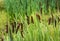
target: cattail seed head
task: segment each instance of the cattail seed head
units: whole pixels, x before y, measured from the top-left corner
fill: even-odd
[[[36,16],[40,22],[41,18],[40,15],[36,14]]]
[[[31,23],[34,23],[33,16],[31,16]]]
[[[55,19],[55,26],[56,28],[56,23],[57,23]]]
[[[21,22],[21,35],[23,38],[23,24]]]
[[[51,18],[48,19],[48,23],[50,26],[51,22]]]

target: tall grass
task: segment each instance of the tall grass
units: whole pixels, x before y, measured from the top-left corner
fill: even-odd
[[[17,34],[12,33],[13,39],[13,41],[57,41],[58,40],[59,41],[60,39],[59,31],[60,33],[59,29],[60,29],[59,27],[55,28],[51,26],[49,28],[49,26],[42,23],[36,22],[39,20],[35,20],[34,24],[32,24],[28,25],[24,24],[24,29],[25,27],[23,34],[24,38],[23,36],[23,39],[20,33],[20,29]],[[6,38],[5,39],[6,41],[10,41],[9,36],[10,35],[5,36]]]

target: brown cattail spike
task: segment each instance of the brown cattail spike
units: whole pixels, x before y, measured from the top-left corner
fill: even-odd
[[[40,22],[41,18],[40,15],[36,14],[36,16]]]
[[[21,22],[21,35],[23,38],[23,24]]]
[[[31,16],[31,23],[34,23],[33,16]]]
[[[51,18],[48,19],[48,23],[50,26],[51,22]]]
[[[56,28],[56,23],[57,23],[55,19],[55,26]]]

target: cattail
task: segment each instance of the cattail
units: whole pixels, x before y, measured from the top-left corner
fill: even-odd
[[[31,15],[31,23],[34,23],[33,17]]]
[[[23,24],[21,22],[21,29],[23,32]]]
[[[48,23],[50,26],[51,22],[51,18],[48,19]]]
[[[27,16],[27,22],[29,26],[30,23],[29,16]]]
[[[6,25],[6,33],[8,33],[8,25]]]
[[[21,22],[21,35],[23,38],[23,24]]]
[[[57,23],[55,19],[55,26],[56,28],[56,23]]]
[[[58,16],[58,24],[60,20],[60,19]]]
[[[21,31],[21,36],[24,37],[23,35],[23,31]]]
[[[36,16],[40,22],[41,18],[40,15],[36,14]]]
[[[20,26],[20,24],[19,22],[16,30],[16,35]]]

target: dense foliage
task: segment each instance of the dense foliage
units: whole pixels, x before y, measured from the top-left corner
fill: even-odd
[[[40,7],[41,8],[46,12],[49,8],[49,6],[52,10],[55,9],[60,8],[60,3],[59,5],[60,1],[60,0],[41,0],[43,1],[39,0],[17,0],[19,1],[15,0],[5,0],[5,3],[7,4],[5,4],[7,11],[15,13],[18,13],[23,14],[21,13],[25,14],[23,13],[29,13],[30,14],[34,11],[40,11]]]
[[[0,41],[59,41],[60,39],[60,27],[59,29],[60,25],[60,15],[59,17],[60,13],[60,0],[5,0],[1,2],[4,2],[0,4],[0,38],[1,40]],[[3,11],[2,9],[3,7]]]

